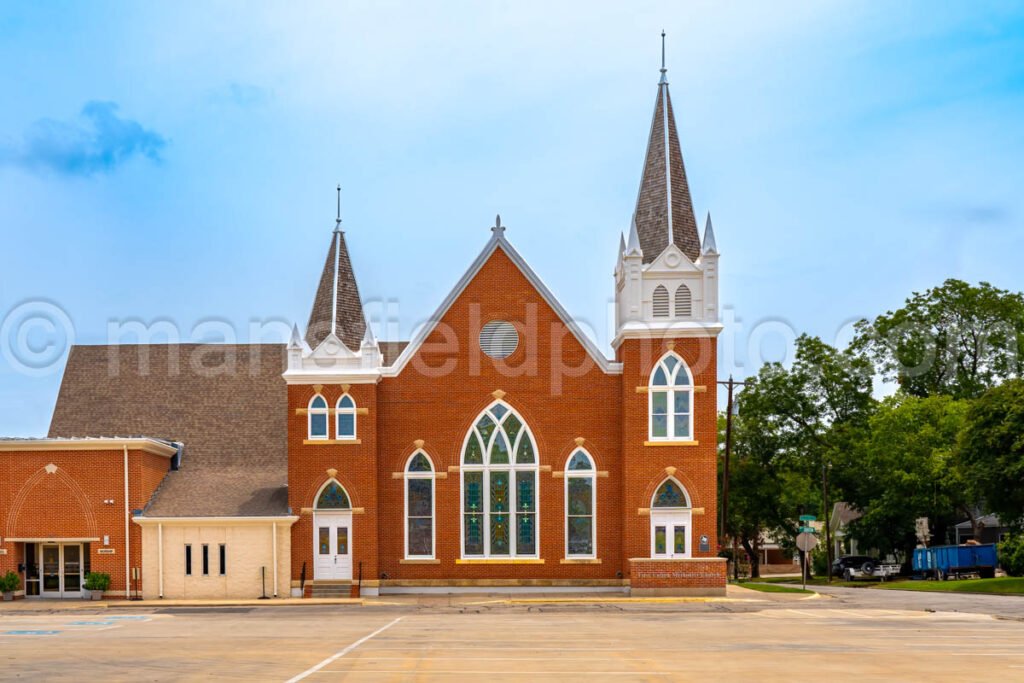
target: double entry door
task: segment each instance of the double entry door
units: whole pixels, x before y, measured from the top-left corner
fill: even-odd
[[[314,513],[314,580],[352,580],[352,563],[351,513]]]
[[[83,575],[83,544],[48,544],[44,543],[39,545],[39,560],[37,564],[40,572],[40,596],[46,598],[59,598],[82,597]]]
[[[651,557],[672,559],[677,558],[687,558],[691,556],[691,531],[690,527],[691,517],[690,511],[652,512],[651,519],[652,528],[651,533]]]

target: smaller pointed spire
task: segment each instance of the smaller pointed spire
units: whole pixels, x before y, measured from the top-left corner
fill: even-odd
[[[366,326],[366,331],[363,338],[362,343],[362,347],[373,347],[377,346],[377,342],[373,333],[371,325],[368,322]]]
[[[636,219],[636,215],[634,214],[631,226],[626,253],[627,256],[637,255],[642,256],[643,253],[640,244],[639,236]]]
[[[668,84],[667,77],[666,59],[665,52],[665,44],[666,32],[662,29],[661,36],[662,40],[661,61],[661,68],[660,70],[661,76],[658,84]]]
[[[706,222],[702,244],[702,253],[707,254],[711,253],[716,254],[718,253],[710,212],[708,212],[707,215]]]
[[[621,255],[625,253],[626,247],[625,238],[624,234],[620,231],[620,235],[619,254]]]
[[[341,226],[342,220],[340,214],[340,199],[341,187],[339,183],[337,186],[337,205],[336,224],[334,232],[341,232]]]
[[[297,324],[293,324],[293,327],[290,341],[288,345],[288,349],[301,349],[302,345],[301,338]]]

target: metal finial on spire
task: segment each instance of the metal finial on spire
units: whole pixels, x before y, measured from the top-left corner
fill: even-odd
[[[340,228],[342,221],[340,214],[340,199],[341,187],[339,183],[337,186],[337,208],[336,223],[335,232],[340,232]]]
[[[495,226],[491,228],[493,232],[498,233],[504,233],[505,227],[501,223],[500,214],[496,214]]]
[[[662,42],[661,47],[661,70],[660,68],[661,77],[659,83],[663,84],[667,84],[666,51],[665,43],[666,33],[663,29],[661,35]]]

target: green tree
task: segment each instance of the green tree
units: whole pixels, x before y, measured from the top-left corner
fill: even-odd
[[[800,509],[811,513],[822,504],[822,475],[828,469],[841,491],[844,479],[854,477],[846,462],[852,444],[864,429],[874,404],[871,394],[871,366],[868,360],[849,351],[840,351],[811,336],[803,335],[797,340],[794,364],[788,369],[776,362],[764,365],[756,376],[750,379],[739,396],[740,413],[734,436],[735,462],[730,490],[730,526],[754,561],[761,531],[770,530],[782,544],[791,544],[796,534]]]
[[[955,510],[972,517],[971,502],[955,462],[954,451],[957,438],[963,427],[969,403],[945,396],[923,398],[898,394],[883,401],[870,418],[862,441],[855,449],[859,466],[857,484],[848,488],[847,501],[862,511],[862,516],[850,524],[850,533],[863,547],[874,548],[884,554],[892,552],[905,561],[918,543],[916,519],[927,516],[932,534],[942,541],[946,530],[955,520]]]
[[[973,494],[985,501],[987,508],[998,516],[1006,524],[1024,527],[1024,379],[1008,381],[986,392],[974,401],[968,412],[957,455],[960,466]]]
[[[873,321],[860,321],[853,347],[874,360],[885,378],[897,382],[905,393],[922,397],[943,394],[959,398],[974,398],[1005,379],[1020,376],[1023,367],[1018,352],[1024,342],[1024,297],[1019,293],[1012,293],[983,282],[976,287],[955,279],[949,279],[942,285],[922,293],[913,293],[903,307],[879,316]]]

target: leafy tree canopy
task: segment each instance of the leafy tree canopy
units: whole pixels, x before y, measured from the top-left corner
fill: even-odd
[[[911,296],[902,308],[878,316],[873,322],[865,320],[859,323],[853,347],[873,359],[884,377],[899,384],[904,392],[921,397],[944,394],[960,398],[975,398],[1004,379],[1020,376],[1023,367],[1018,351],[1024,345],[1024,296],[983,283],[973,286],[957,279],[948,279],[940,286]]]

